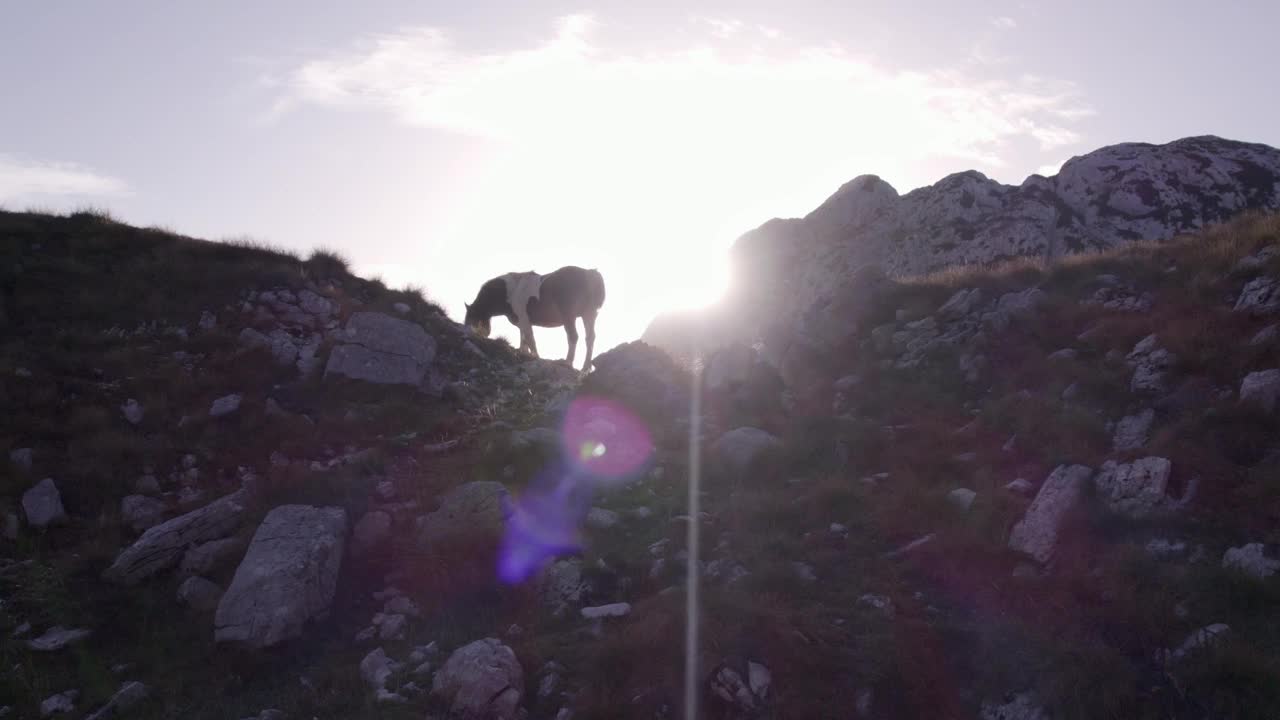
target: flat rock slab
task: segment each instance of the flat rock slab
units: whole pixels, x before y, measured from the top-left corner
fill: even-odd
[[[122,551],[113,564],[103,574],[104,579],[121,584],[131,585],[177,564],[189,547],[225,537],[235,530],[245,509],[245,497],[242,490],[185,514],[148,529],[134,544]]]
[[[1092,476],[1092,469],[1079,465],[1063,466],[1056,468],[1043,485],[1021,521],[1014,527],[1009,540],[1009,548],[1028,554],[1043,564],[1051,559],[1061,524],[1068,511],[1078,503],[1085,486]]]
[[[28,647],[34,650],[42,652],[52,652],[61,650],[69,645],[80,641],[86,638],[91,634],[91,630],[79,628],[75,629],[58,626],[54,626],[39,637],[31,639],[27,643]]]
[[[382,384],[396,384],[421,385],[436,353],[436,341],[418,325],[409,321],[374,312],[359,312],[352,314],[339,338],[343,342],[332,350],[325,371],[325,378],[333,375]]]
[[[306,622],[327,612],[333,598],[342,558],[347,528],[346,511],[340,508],[322,508],[300,505],[285,505],[273,509],[260,525],[215,614],[215,642],[238,642],[256,648],[268,647],[300,634]]]

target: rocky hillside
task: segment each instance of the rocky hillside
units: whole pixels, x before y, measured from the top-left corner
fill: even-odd
[[[209,243],[84,215],[0,214],[8,293],[0,356],[0,520],[0,713],[11,717],[248,718],[681,718],[687,568],[699,576],[698,703],[705,718],[815,717],[1000,719],[1255,718],[1280,716],[1280,555],[1280,218],[1255,214],[1177,241],[898,281],[870,274],[832,301],[839,307],[771,363],[739,344],[707,357],[698,382],[664,352],[638,341],[605,353],[585,378],[555,363],[522,359],[504,344],[470,337],[422,296],[351,276],[331,253],[303,259],[257,247]],[[691,434],[702,448],[700,512],[687,510]],[[691,522],[701,532],[700,552],[686,545]]]
[[[1017,257],[1053,258],[1114,248],[1136,240],[1163,240],[1229,218],[1246,209],[1280,209],[1280,149],[1202,135],[1164,144],[1126,143],[1103,148],[1068,160],[1054,177],[1030,176],[1019,186],[1002,185],[975,171],[958,173],[903,195],[874,174],[854,178],[803,219],[774,219],[740,237],[731,251],[736,286],[741,289],[730,314],[755,319],[743,332],[767,335],[770,323],[789,327],[816,305],[818,313],[861,266],[873,265],[893,277],[912,276],[961,265],[985,265]],[[645,336],[673,347],[681,322],[663,317]]]

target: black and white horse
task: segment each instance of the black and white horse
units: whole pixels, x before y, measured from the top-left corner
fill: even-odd
[[[473,302],[466,305],[465,324],[482,337],[488,337],[491,331],[490,319],[501,314],[520,329],[520,350],[527,350],[538,357],[532,326],[565,328],[568,345],[567,363],[572,367],[578,338],[576,323],[578,316],[583,319],[586,343],[586,355],[583,371],[590,370],[593,353],[596,317],[605,300],[605,285],[602,275],[595,269],[566,266],[546,275],[530,272],[514,272],[490,279],[483,284]]]

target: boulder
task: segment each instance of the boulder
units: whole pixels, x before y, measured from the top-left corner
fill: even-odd
[[[24,493],[22,497],[22,504],[28,525],[37,528],[44,528],[52,524],[64,522],[67,518],[57,486],[52,478],[45,478]]]
[[[580,603],[585,587],[581,572],[582,564],[578,558],[557,560],[546,567],[539,581],[539,594],[543,602],[551,608],[554,614],[559,615]]]
[[[500,483],[491,481],[475,481],[460,486],[443,495],[439,509],[417,519],[417,540],[420,547],[425,548],[435,543],[458,537],[467,537],[477,533],[497,535],[501,533],[509,511],[509,494],[505,486]]]
[[[1157,457],[1147,457],[1128,463],[1119,464],[1109,460],[1102,466],[1095,480],[1100,496],[1111,511],[1136,518],[1143,517],[1165,506],[1171,464],[1168,459]]]
[[[1149,408],[1133,415],[1126,416],[1117,423],[1113,436],[1113,447],[1116,451],[1131,450],[1143,447],[1148,441],[1150,430],[1155,418],[1155,411]]]
[[[455,715],[496,720],[514,720],[517,716],[524,688],[523,671],[513,651],[497,639],[488,638],[475,641],[454,651],[436,674],[432,686],[432,694],[442,700]]]
[[[1238,312],[1246,312],[1253,315],[1266,315],[1273,314],[1280,310],[1280,284],[1275,279],[1268,276],[1260,276],[1247,283],[1242,290],[1233,309]]]
[[[711,674],[708,682],[711,696],[727,704],[734,712],[737,717],[755,717],[768,700],[772,679],[771,673],[766,666],[755,662],[727,661],[720,664]]]
[[[143,420],[144,414],[144,409],[135,399],[129,398],[120,408],[123,415],[130,424],[137,425]]]
[[[337,336],[340,343],[331,351],[324,373],[326,379],[336,376],[380,384],[405,384],[417,387],[422,384],[436,352],[436,341],[415,323],[376,312],[358,312],[351,315],[344,330]]]
[[[242,401],[242,396],[239,394],[230,394],[217,398],[212,402],[208,413],[210,417],[222,417],[231,414],[238,410]]]
[[[388,658],[384,650],[380,647],[367,654],[360,664],[361,676],[369,687],[376,692],[384,690],[387,680],[400,668],[400,664]]]
[[[129,681],[122,684],[120,688],[107,702],[104,706],[87,716],[83,720],[108,720],[109,718],[120,717],[122,713],[146,700],[150,694],[150,689],[145,684],[135,681]]]
[[[179,602],[198,611],[205,612],[212,611],[216,609],[224,593],[223,589],[217,584],[198,576],[193,576],[186,579],[178,588],[177,595]]]
[[[1055,469],[1043,484],[1021,521],[1016,524],[1011,533],[1009,543],[1010,549],[1030,555],[1042,564],[1047,563],[1052,557],[1061,525],[1066,515],[1078,502],[1086,484],[1092,475],[1092,469],[1081,465],[1062,466]]]
[[[750,427],[740,427],[724,433],[714,442],[711,448],[713,456],[724,470],[735,475],[743,475],[763,454],[782,448],[782,442],[775,436],[761,429]]]
[[[76,702],[80,695],[79,690],[69,690],[50,696],[42,701],[40,707],[40,716],[43,718],[62,713],[69,713],[74,711]]]
[[[1166,388],[1168,372],[1177,361],[1176,356],[1167,350],[1158,346],[1158,337],[1153,334],[1140,341],[1126,357],[1126,362],[1135,370],[1131,382],[1131,391],[1141,393],[1163,392]]]
[[[1253,404],[1268,413],[1274,412],[1280,395],[1280,369],[1270,369],[1248,373],[1242,381],[1240,389],[1240,398],[1241,402]]]
[[[230,585],[219,603],[215,617],[215,641],[236,642],[259,648],[268,647],[300,634],[305,623],[327,612],[335,591],[347,528],[346,511],[340,508],[320,508],[302,505],[284,505],[271,510],[259,527]]]
[[[620,345],[593,359],[593,370],[583,382],[583,392],[603,395],[616,399],[630,409],[652,419],[657,418],[687,417],[690,409],[691,380],[688,372],[679,365],[663,350],[640,341]]]
[[[1280,560],[1268,557],[1265,551],[1265,546],[1261,543],[1251,543],[1243,546],[1228,549],[1224,554],[1222,561],[1222,568],[1234,569],[1257,579],[1264,579],[1271,576],[1280,571]]]
[[[236,529],[245,510],[245,491],[238,491],[190,512],[150,528],[132,545],[121,552],[114,562],[103,574],[104,579],[121,584],[131,585],[175,565],[190,547],[225,537]]]
[[[122,499],[120,509],[122,520],[136,532],[142,532],[160,523],[166,511],[165,503],[157,499],[148,497],[144,495],[129,495]]]

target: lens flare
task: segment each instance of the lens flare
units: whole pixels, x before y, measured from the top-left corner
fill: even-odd
[[[654,449],[652,438],[645,423],[619,403],[605,398],[586,396],[575,399],[566,410],[562,431],[566,455],[575,459],[577,468],[598,482],[611,483],[627,477],[642,469],[651,457]]]

